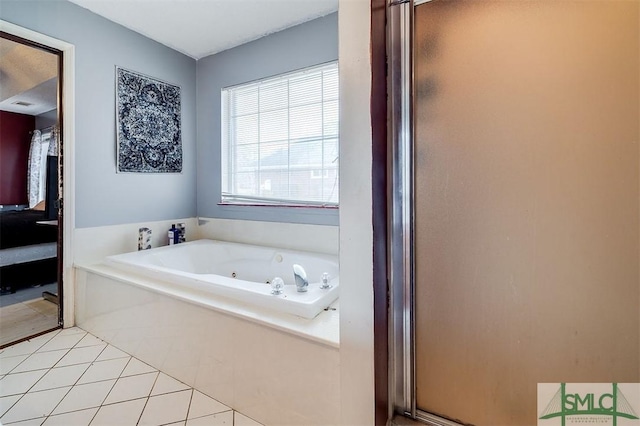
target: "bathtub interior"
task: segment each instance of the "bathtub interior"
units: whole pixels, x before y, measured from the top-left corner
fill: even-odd
[[[198,240],[178,248],[185,251],[177,256],[171,249],[159,250],[149,253],[146,262],[156,266],[194,274],[210,274],[234,278],[246,281],[264,283],[275,277],[281,277],[287,286],[295,284],[293,276],[293,265],[297,263],[304,267],[310,283],[320,282],[323,273],[327,273],[333,278],[338,278],[338,265],[336,260],[330,260],[328,256],[283,250],[272,248],[233,243],[213,243],[209,240]]]
[[[200,290],[308,318],[313,318],[325,308],[337,300],[339,293],[339,268],[336,256],[302,252],[297,252],[273,248],[206,240],[199,240],[174,246],[165,247],[113,256],[106,258],[107,264],[136,273],[142,273],[158,279],[185,283]],[[296,291],[293,270],[293,264],[301,264],[306,272],[310,284],[307,292],[301,293]],[[275,276],[284,279],[285,285],[283,294],[276,296],[272,295],[269,283]],[[329,275],[331,288],[321,289],[321,278],[325,273]]]

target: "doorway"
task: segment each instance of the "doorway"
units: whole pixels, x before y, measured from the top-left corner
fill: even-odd
[[[0,348],[7,346],[62,326],[63,257],[62,252],[62,152],[63,142],[62,109],[62,89],[63,53],[57,49],[1,31],[0,44],[2,89],[0,93],[0,112],[2,119],[0,146],[1,171],[0,214],[1,231],[0,274]]]
[[[561,401],[552,408],[539,398],[539,384],[602,383],[633,383],[640,383],[639,169],[640,3],[636,1],[563,2],[540,0],[530,2],[431,0],[390,5],[392,135],[397,135],[392,143],[391,274],[391,321],[392,408],[396,413],[434,425],[509,425],[556,424],[553,415],[566,413]]]

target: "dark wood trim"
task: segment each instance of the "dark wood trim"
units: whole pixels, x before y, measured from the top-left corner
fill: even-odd
[[[64,117],[63,101],[64,69],[64,53],[61,51],[57,51],[58,59],[58,97],[57,101],[58,129],[58,170],[59,204],[58,211],[58,242],[57,246],[58,264],[58,304],[59,308],[58,313],[59,314],[58,321],[59,325],[63,327],[64,291],[64,253],[63,249],[64,245],[64,229],[63,198],[65,194],[64,189]]]
[[[2,38],[34,48],[42,50],[55,55],[58,57],[58,96],[57,101],[59,141],[58,168],[58,175],[59,185],[61,190],[60,194],[64,196],[63,187],[63,177],[64,171],[63,164],[64,140],[63,109],[64,59],[63,52],[55,48],[2,31],[0,31],[0,38]],[[63,252],[63,241],[64,233],[62,204],[61,205],[58,211],[58,230],[57,253],[58,269],[57,273],[58,291],[58,323],[60,325],[56,329],[63,326],[63,275],[64,271]],[[50,330],[20,340],[11,344],[17,343],[47,332],[52,330]],[[62,196],[59,201],[62,202]]]
[[[62,327],[63,326],[59,325],[57,327],[51,328],[37,333],[24,338],[19,339],[15,341],[2,345],[0,345],[0,350],[24,341],[30,340],[34,338],[62,328]]]
[[[375,425],[386,425],[390,418],[389,401],[388,335],[388,313],[387,246],[388,203],[387,180],[387,126],[388,120],[387,105],[386,0],[371,0],[371,101],[372,149],[372,212],[373,234],[373,280],[374,302],[374,363],[375,385]]]
[[[27,39],[2,31],[0,31],[0,38],[2,38],[31,47],[43,50],[50,53],[61,56],[62,52],[54,48],[35,42],[31,40]]]

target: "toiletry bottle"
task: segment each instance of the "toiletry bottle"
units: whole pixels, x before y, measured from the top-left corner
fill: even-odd
[[[150,229],[146,227],[142,227],[144,228],[139,228],[138,243],[138,250],[143,250],[150,249],[151,247],[151,237],[152,233],[151,229]]]
[[[186,232],[186,227],[184,223],[178,223],[177,227],[178,231],[178,243],[184,243],[186,240],[185,236]]]
[[[168,244],[170,245],[174,245],[176,241],[177,229],[175,228],[175,224],[172,224],[172,227],[169,229],[168,234]]]

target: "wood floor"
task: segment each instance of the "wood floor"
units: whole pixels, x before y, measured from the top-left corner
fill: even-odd
[[[53,328],[57,326],[58,322],[58,305],[42,298],[42,292],[49,291],[53,293],[57,293],[57,284],[54,283],[46,285],[19,290],[13,294],[0,295],[0,346]]]

